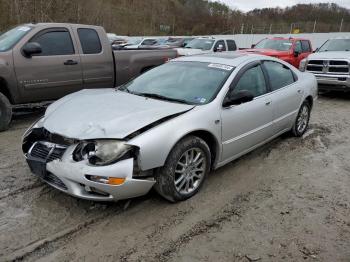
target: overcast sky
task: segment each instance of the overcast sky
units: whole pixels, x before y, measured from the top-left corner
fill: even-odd
[[[315,0],[220,0],[220,2],[223,2],[233,8],[236,8],[242,11],[249,11],[255,8],[276,7],[282,7],[291,6],[300,3],[312,3],[327,2],[329,1]],[[338,5],[349,8],[350,10],[350,0],[332,0],[331,2],[337,3]]]

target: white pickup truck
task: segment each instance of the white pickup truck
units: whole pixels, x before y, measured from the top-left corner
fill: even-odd
[[[308,57],[301,61],[299,70],[303,71],[307,71],[313,73],[316,77],[319,86],[319,90],[324,91],[350,91],[350,38],[335,38],[327,40],[321,47],[316,50],[316,52],[308,56]]]

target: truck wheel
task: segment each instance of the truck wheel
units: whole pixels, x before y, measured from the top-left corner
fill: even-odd
[[[304,101],[299,110],[298,115],[295,122],[293,127],[291,131],[292,135],[296,137],[301,137],[306,131],[307,130],[310,118],[311,108],[311,107],[309,103],[310,102]]]
[[[8,129],[12,116],[12,108],[10,103],[7,97],[1,93],[0,94],[0,131],[4,131]]]
[[[158,193],[171,202],[176,202],[185,200],[191,197],[197,193],[202,185],[204,180],[210,169],[211,163],[210,150],[207,144],[200,138],[193,136],[189,136],[177,143],[170,153],[166,161],[164,166],[157,171],[155,177],[156,181],[155,188]]]

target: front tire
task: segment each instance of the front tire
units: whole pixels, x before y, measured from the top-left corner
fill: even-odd
[[[304,101],[299,110],[298,115],[295,122],[293,127],[291,131],[292,135],[296,137],[300,137],[307,131],[309,123],[310,118],[311,108],[310,103],[306,101]]]
[[[12,118],[12,108],[10,103],[7,97],[1,93],[0,94],[0,132],[8,129]]]
[[[210,170],[211,164],[211,155],[210,150],[205,141],[198,137],[190,136],[183,139],[177,143],[170,153],[166,161],[164,166],[157,170],[155,177],[156,181],[155,188],[158,193],[166,199],[172,202],[176,202],[185,200],[193,196],[198,192]]]

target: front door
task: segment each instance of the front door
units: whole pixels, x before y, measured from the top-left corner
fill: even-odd
[[[82,88],[82,71],[80,57],[73,42],[70,29],[65,27],[55,28],[46,29],[37,33],[29,42],[35,42],[39,43],[42,49],[41,53],[28,58],[19,52],[14,58],[14,62],[16,74],[22,97],[24,101],[31,102],[56,99],[78,90]]]
[[[222,136],[223,156],[222,161],[227,162],[247,152],[270,138],[273,134],[273,129],[272,102],[269,95],[266,80],[267,76],[264,75],[260,63],[255,63],[247,66],[240,71],[233,83],[229,92],[236,92],[242,90],[247,90],[254,94],[255,97],[252,101],[222,109],[221,117],[222,119]]]

